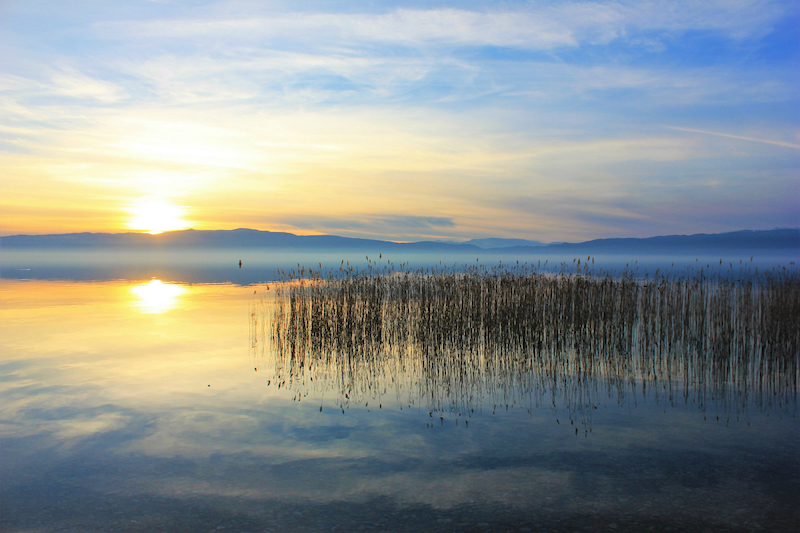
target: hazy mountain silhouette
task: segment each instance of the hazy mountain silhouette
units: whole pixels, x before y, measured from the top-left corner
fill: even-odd
[[[368,251],[449,252],[498,251],[530,254],[551,253],[628,253],[671,254],[728,251],[744,252],[769,251],[800,252],[800,229],[748,230],[716,234],[676,235],[641,238],[624,238],[600,239],[577,243],[555,243],[547,245],[534,241],[495,238],[471,240],[461,244],[427,241],[407,243],[352,238],[329,235],[301,236],[283,232],[243,229],[215,231],[183,230],[153,235],[141,233],[84,233],[41,235],[17,235],[0,238],[0,249],[146,249],[153,250],[249,248],[296,250],[355,251]]]
[[[746,230],[715,234],[674,235],[645,238],[622,238],[600,239],[577,243],[561,243],[548,245],[545,249],[549,252],[579,252],[612,254],[622,253],[671,254],[711,252],[725,252],[791,251],[800,252],[800,228],[777,228],[770,230]],[[539,248],[532,248],[530,252],[536,252]]]
[[[427,251],[447,250],[456,251],[468,248],[478,250],[478,247],[437,242],[398,243],[378,240],[352,238],[329,235],[301,236],[284,232],[273,232],[241,228],[233,230],[218,230],[202,231],[193,229],[167,232],[155,235],[143,233],[86,233],[39,235],[18,235],[0,238],[0,247],[12,249],[40,248],[101,249],[115,248],[164,250],[181,249],[267,248],[301,250],[361,250],[365,251],[394,250]]]

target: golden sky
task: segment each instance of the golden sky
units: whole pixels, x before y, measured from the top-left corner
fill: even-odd
[[[303,12],[257,3],[213,2],[194,8],[179,4],[109,2],[104,5],[14,2],[0,4],[0,234],[248,228],[404,240],[512,237],[550,241],[800,226],[798,85],[797,5],[791,2],[673,3],[667,6],[602,2],[509,4],[502,7],[438,4],[410,8],[383,2],[355,12],[344,4],[309,5]]]

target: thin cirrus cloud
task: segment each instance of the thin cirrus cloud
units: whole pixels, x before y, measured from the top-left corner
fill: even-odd
[[[800,224],[798,205],[783,201],[798,163],[797,36],[789,29],[799,10],[791,1],[680,2],[525,2],[500,5],[438,2],[421,5],[382,3],[359,9],[333,3],[287,8],[244,2],[211,2],[204,5],[107,3],[103,11],[83,3],[43,10],[35,4],[9,3],[0,9],[5,34],[0,39],[0,150],[0,232],[124,229],[108,212],[151,197],[186,207],[197,229],[256,225],[261,228],[395,239],[515,237],[547,241],[741,228],[743,221],[760,228]],[[61,217],[56,228],[47,214],[62,206],[68,198],[82,217]]]
[[[492,12],[448,8],[442,9],[397,9],[384,13],[271,13],[261,16],[248,14],[237,17],[212,11],[209,18],[102,22],[94,25],[100,36],[111,39],[200,38],[234,36],[238,39],[282,39],[301,47],[338,44],[361,41],[408,44],[436,44],[447,43],[481,46],[485,45],[540,49],[583,44],[604,44],[616,39],[626,39],[630,31],[680,32],[690,30],[713,30],[737,39],[763,35],[787,10],[778,2],[747,1],[733,2],[683,2],[590,2],[534,3],[529,9]]]
[[[790,148],[800,149],[800,144],[796,143],[791,143],[779,140],[765,139],[746,136],[724,133],[714,132],[696,129],[667,126],[670,129],[678,131],[682,131],[707,135],[711,135],[749,141],[775,145],[778,146]]]
[[[368,214],[358,219],[327,219],[323,217],[305,217],[295,220],[288,219],[292,227],[307,230],[313,230],[319,232],[332,228],[344,234],[358,234],[362,232],[378,230],[384,232],[393,232],[401,236],[408,232],[412,235],[434,235],[443,228],[452,228],[456,225],[452,218],[446,217],[404,216],[388,216],[381,214]]]

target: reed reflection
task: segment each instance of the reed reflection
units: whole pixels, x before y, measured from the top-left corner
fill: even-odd
[[[593,409],[608,400],[635,405],[640,401],[694,404],[701,411],[737,417],[752,408],[794,413],[800,372],[800,278],[784,269],[761,274],[740,269],[737,275],[710,276],[704,270],[651,278],[634,272],[592,273],[587,266],[547,273],[534,266],[394,271],[393,266],[371,263],[364,271],[346,266],[335,272],[308,271],[300,267],[270,289],[271,298],[255,298],[251,314],[251,347],[258,362],[275,373],[269,382],[292,390],[298,400],[312,393],[333,391],[342,411],[353,401],[380,408],[386,394],[396,395],[403,404],[423,407],[436,420],[471,416],[477,409],[549,406],[588,433]]]
[[[179,297],[186,293],[187,289],[179,285],[171,284],[166,284],[157,279],[154,279],[147,283],[131,287],[130,290],[135,299],[132,304],[142,312],[152,314],[161,314],[171,310],[178,306],[179,302]]]

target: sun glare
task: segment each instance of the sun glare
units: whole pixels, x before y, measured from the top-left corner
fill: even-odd
[[[166,284],[157,279],[154,279],[148,283],[131,287],[131,292],[136,298],[134,304],[141,311],[145,313],[156,314],[160,314],[171,310],[177,306],[179,302],[179,297],[186,292],[186,288],[173,284]]]
[[[132,217],[128,224],[131,229],[147,231],[151,234],[158,234],[167,231],[179,230],[188,227],[188,222],[182,219],[184,212],[183,208],[178,207],[162,200],[151,200],[139,203],[131,208]]]

